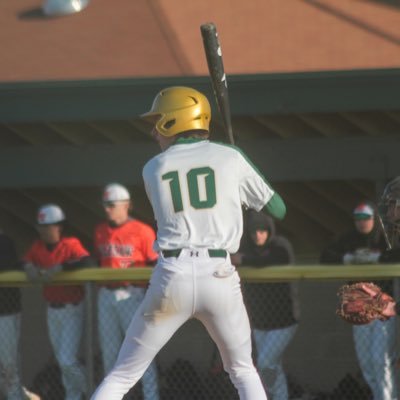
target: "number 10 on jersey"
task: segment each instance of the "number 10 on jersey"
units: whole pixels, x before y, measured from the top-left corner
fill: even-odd
[[[189,201],[191,206],[196,209],[204,209],[213,207],[216,203],[216,191],[214,170],[209,167],[202,167],[191,169],[182,180],[186,180],[189,196]],[[168,181],[171,194],[172,203],[175,212],[183,211],[185,205],[183,203],[180,177],[178,171],[171,171],[163,175],[162,174],[162,179]]]

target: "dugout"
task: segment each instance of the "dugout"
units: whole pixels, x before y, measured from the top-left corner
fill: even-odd
[[[375,200],[386,182],[400,172],[400,160],[398,156],[398,141],[400,137],[400,69],[257,75],[236,75],[228,77],[234,130],[238,138],[238,145],[244,149],[283,196],[288,205],[288,213],[284,223],[279,223],[279,230],[293,241],[297,253],[304,258],[315,257],[327,240],[348,227],[350,213],[356,201],[366,198]],[[0,84],[0,161],[0,210],[5,230],[17,238],[22,249],[34,234],[32,225],[36,208],[44,202],[55,201],[66,209],[71,229],[89,245],[94,224],[102,217],[99,198],[103,185],[113,181],[121,182],[131,188],[135,204],[134,211],[137,217],[153,224],[152,214],[143,189],[141,171],[143,164],[159,150],[147,135],[147,126],[136,117],[145,111],[160,88],[172,85],[193,86],[209,95],[214,109],[211,130],[213,140],[223,140],[221,120],[215,107],[208,77],[167,78],[14,83]]]

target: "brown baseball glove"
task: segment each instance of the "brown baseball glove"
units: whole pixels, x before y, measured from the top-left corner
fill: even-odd
[[[339,302],[337,308],[336,313],[347,322],[356,325],[360,325],[367,324],[374,320],[386,320],[390,317],[385,313],[390,303],[394,303],[394,299],[389,295],[385,293],[376,285],[372,283],[361,282],[348,285],[343,285],[338,292]]]

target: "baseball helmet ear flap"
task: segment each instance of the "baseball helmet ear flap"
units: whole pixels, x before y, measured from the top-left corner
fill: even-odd
[[[211,118],[211,109],[208,99],[201,93],[194,89],[186,87],[171,87],[163,90],[157,95],[153,102],[151,110],[140,117],[155,125],[155,127],[160,134],[167,137],[171,137],[180,133],[191,130],[204,130],[208,132]]]

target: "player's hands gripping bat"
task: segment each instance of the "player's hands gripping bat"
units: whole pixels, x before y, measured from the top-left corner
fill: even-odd
[[[219,42],[217,29],[214,23],[207,23],[202,25],[201,26],[201,32],[210,75],[213,89],[218,108],[222,116],[225,132],[226,135],[230,144],[234,144],[235,142],[232,127],[230,108],[226,76],[224,70],[221,47]]]

